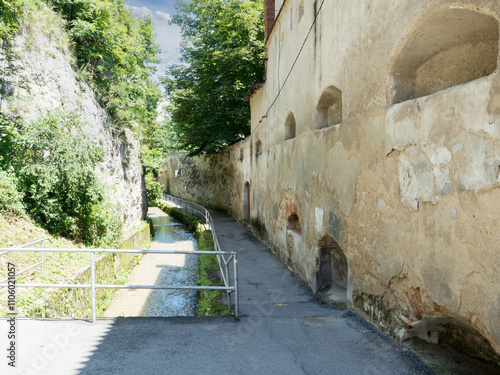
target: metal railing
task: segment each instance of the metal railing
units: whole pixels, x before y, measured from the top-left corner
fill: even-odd
[[[43,245],[45,241],[52,243],[52,240],[48,237],[21,246],[18,248],[26,248],[40,243],[42,251],[41,249],[40,251],[41,255],[41,260],[37,263],[16,273],[15,276],[16,277],[21,274],[27,271],[40,265],[41,265],[41,275],[43,278],[44,274],[44,250],[43,252],[44,245]],[[16,250],[15,249],[11,249],[6,251],[0,252],[0,256],[1,256]],[[8,278],[7,278],[0,280],[0,284],[8,280]]]
[[[207,227],[211,232],[215,251],[211,252],[203,252],[206,254],[217,254],[217,261],[224,286],[228,287],[231,278],[229,265],[233,260],[234,264],[234,283],[237,284],[237,263],[236,252],[231,252],[232,255],[225,257],[226,253],[220,247],[212,217],[208,210],[197,204],[166,194],[164,194],[163,199],[168,202],[172,203],[178,207],[202,220],[204,220]],[[231,295],[232,291],[227,291],[227,302],[230,311],[231,301]],[[237,292],[235,295],[235,307],[238,303]]]
[[[235,317],[239,319],[239,305],[238,290],[237,263],[236,252],[226,251],[215,251],[211,252],[201,251],[171,250],[157,250],[101,249],[52,249],[16,248],[12,249],[4,248],[0,248],[0,254],[5,254],[11,252],[54,252],[77,253],[90,253],[91,257],[91,277],[90,284],[15,284],[16,287],[27,288],[72,288],[91,289],[92,317],[92,322],[96,322],[96,312],[95,289],[174,289],[197,290],[222,290],[228,293],[235,293]],[[234,260],[233,264],[234,268],[234,285],[214,286],[156,285],[110,285],[96,284],[95,275],[95,253],[129,253],[152,254],[181,254],[212,255],[222,256],[227,255]],[[0,287],[8,287],[8,284],[1,283]]]

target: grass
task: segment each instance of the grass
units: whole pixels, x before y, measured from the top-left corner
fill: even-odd
[[[225,315],[229,314],[227,306],[220,303],[219,301],[222,300],[222,295],[221,291],[215,290],[200,290],[197,306],[198,315],[203,316]],[[199,257],[198,274],[198,279],[197,284],[201,286],[221,286],[222,284],[218,275],[219,269],[215,255],[202,255]],[[206,230],[202,232],[198,238],[199,249],[203,251],[214,251],[214,246],[211,231]]]
[[[189,230],[195,234],[197,239],[201,233],[205,230],[204,224],[201,220],[194,216],[186,213],[180,209],[172,206],[166,203],[165,201],[157,200],[157,206],[169,215],[185,224],[189,229]]]
[[[20,246],[44,238],[49,237],[53,243],[44,243],[44,248],[83,248],[84,246],[62,238],[53,237],[46,231],[35,224],[27,217],[16,217],[0,214],[0,247],[7,248]],[[90,254],[74,253],[44,253],[44,275],[41,277],[41,266],[38,266],[15,278],[17,283],[59,283],[67,280],[80,270],[88,265],[90,261]],[[7,262],[16,263],[16,270],[19,271],[39,262],[41,258],[40,253],[30,252],[14,252],[0,256],[0,279],[7,278]],[[24,316],[43,298],[48,291],[37,288],[19,288],[17,294],[17,304],[19,315]],[[0,292],[0,316],[6,316],[6,289],[2,288]]]
[[[75,276],[90,266],[90,253],[44,253],[44,273],[42,277],[40,265],[16,277],[16,283],[50,284],[54,283],[72,283]],[[78,244],[64,238],[53,237],[45,230],[39,227],[27,217],[19,217],[0,214],[0,247],[7,248],[16,247],[45,238],[49,237],[53,243],[44,242],[44,248],[84,248],[84,244]],[[52,293],[59,289],[25,288],[18,288],[16,304],[19,316],[35,317],[38,311],[43,310],[44,302],[50,299]],[[7,278],[7,262],[16,263],[16,272],[40,262],[40,253],[30,252],[13,252],[0,256],[0,279]],[[103,291],[103,297],[96,300],[97,304],[96,308],[98,316],[102,316],[102,312],[108,307],[115,290],[109,290]],[[0,316],[7,316],[7,288],[0,288]],[[133,266],[129,269],[123,270],[117,279],[117,284],[124,284]],[[134,265],[141,261],[142,255],[137,254],[134,260]]]

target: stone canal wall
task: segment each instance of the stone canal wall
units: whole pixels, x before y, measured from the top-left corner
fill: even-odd
[[[56,289],[45,299],[43,303],[35,312],[35,317],[71,317],[76,318],[92,316],[91,294],[89,289],[80,289],[73,288],[69,289]],[[118,278],[123,279],[137,263],[137,259],[138,254],[103,254],[96,257],[95,270],[96,283],[103,284],[118,284]],[[150,231],[150,224],[144,224],[141,228],[132,233],[128,238],[121,243],[120,249],[148,249],[151,242]],[[105,307],[105,303],[111,298],[112,294],[111,290],[101,289],[96,289],[96,309],[98,317]],[[90,284],[91,280],[91,272],[90,265],[78,273],[72,280],[68,280],[67,283],[72,284]]]

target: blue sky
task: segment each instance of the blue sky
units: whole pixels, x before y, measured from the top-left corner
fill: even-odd
[[[126,4],[130,6],[134,15],[139,17],[148,14],[150,14],[156,34],[156,41],[160,46],[162,63],[157,66],[158,69],[157,76],[164,76],[165,70],[169,63],[173,63],[178,62],[179,56],[180,30],[178,26],[174,25],[169,25],[169,21],[175,12],[174,4],[176,0],[126,0]]]

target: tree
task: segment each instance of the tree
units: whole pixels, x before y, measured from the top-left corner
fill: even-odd
[[[126,127],[134,128],[139,125],[137,130],[146,131],[149,126],[154,126],[157,114],[156,108],[161,95],[159,88],[150,78],[156,70],[153,64],[159,63],[159,46],[155,44],[152,22],[150,18],[135,19],[123,0],[44,0],[67,20],[70,35],[74,43],[79,68],[88,75],[91,84],[99,97],[113,117],[120,130]]]
[[[182,34],[181,53],[181,63],[170,66],[167,70],[167,77],[163,80],[171,104],[170,113],[174,129],[180,142],[180,147],[192,154],[212,154],[241,139],[250,133],[250,114],[248,103],[241,101],[253,82],[263,79],[264,67],[260,60],[264,53],[264,25],[262,0],[178,0],[176,4],[177,14],[172,18],[172,22],[180,26]]]

